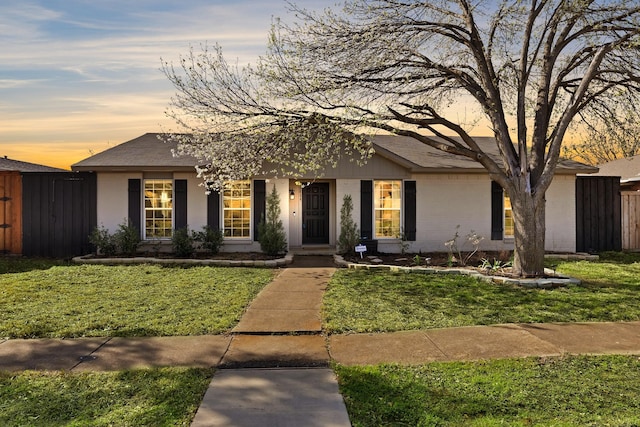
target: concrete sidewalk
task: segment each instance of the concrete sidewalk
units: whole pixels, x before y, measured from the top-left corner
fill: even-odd
[[[38,370],[64,370],[75,372],[98,370],[118,370],[166,366],[219,367],[198,411],[193,426],[237,426],[270,425],[349,426],[349,420],[332,371],[328,367],[331,360],[345,365],[389,363],[416,364],[438,361],[472,360],[572,354],[640,354],[640,322],[544,324],[513,324],[374,334],[322,335],[320,312],[322,297],[333,271],[327,258],[305,257],[284,270],[257,296],[230,335],[179,337],[0,340],[0,371]]]
[[[430,362],[511,358],[573,354],[640,354],[640,322],[607,322],[599,323],[509,324],[387,333],[336,335],[253,335],[129,338],[23,339],[0,340],[0,370],[7,371],[35,370],[104,371],[169,366],[237,368],[327,367],[330,361],[348,365],[360,365],[386,363],[417,364]]]

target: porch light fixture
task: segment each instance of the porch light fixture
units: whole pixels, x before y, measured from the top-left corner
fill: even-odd
[[[291,200],[295,200],[295,193],[293,189],[291,189],[289,193],[290,199]]]

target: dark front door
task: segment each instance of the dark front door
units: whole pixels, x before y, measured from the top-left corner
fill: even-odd
[[[303,196],[303,214],[302,219],[303,235],[302,244],[329,244],[329,183],[315,183],[303,188],[302,192]]]

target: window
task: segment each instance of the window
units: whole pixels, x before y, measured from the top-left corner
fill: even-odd
[[[144,181],[144,207],[145,229],[145,238],[149,239],[154,238],[167,239],[172,237],[173,223],[173,181],[166,179],[150,179]]]
[[[514,238],[514,225],[511,202],[509,197],[505,193],[503,203],[504,208],[503,211],[503,230],[504,238]]]
[[[376,238],[396,238],[400,236],[401,232],[402,181],[374,181],[374,220],[375,228],[374,233]]]
[[[228,183],[223,191],[223,224],[224,236],[227,238],[250,238],[251,224],[251,181],[236,181]]]

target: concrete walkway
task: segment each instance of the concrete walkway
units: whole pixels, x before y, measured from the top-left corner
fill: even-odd
[[[266,425],[291,426],[350,426],[334,373],[327,367],[332,360],[345,365],[390,363],[415,364],[436,361],[471,360],[571,354],[640,354],[640,322],[544,324],[513,324],[374,334],[321,335],[320,309],[323,293],[334,270],[330,257],[297,257],[291,267],[285,269],[257,296],[230,335],[221,336],[0,340],[0,370],[17,371],[28,369],[73,371],[116,370],[166,366],[219,367],[193,422],[193,426],[243,426]]]

